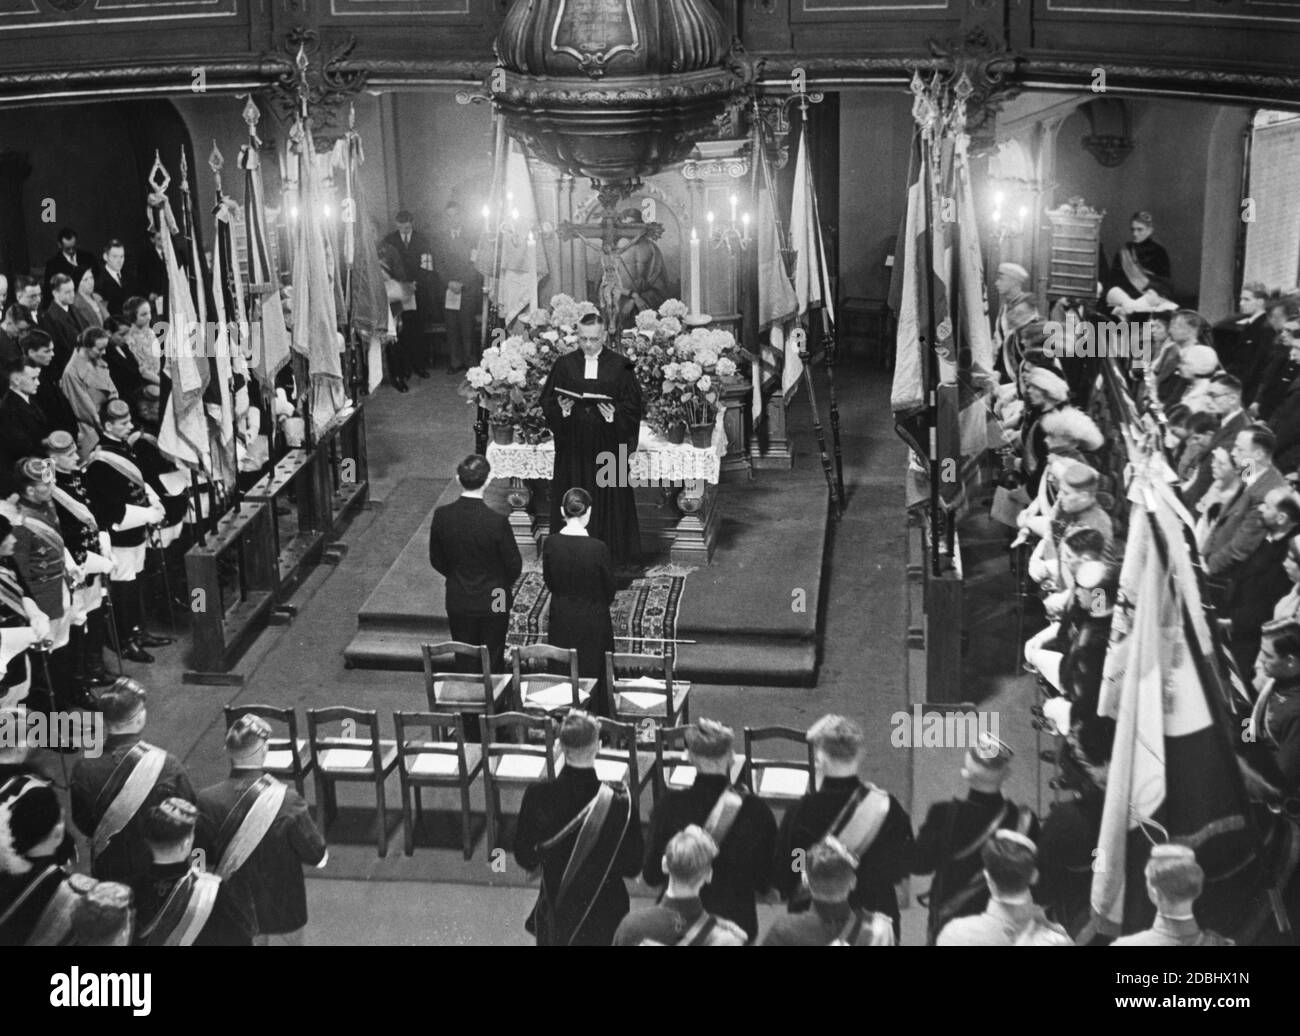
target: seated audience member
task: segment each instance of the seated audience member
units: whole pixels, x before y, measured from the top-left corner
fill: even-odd
[[[1111,946],[1214,946],[1233,945],[1232,941],[1212,931],[1201,929],[1194,915],[1194,904],[1204,888],[1204,873],[1191,847],[1178,844],[1163,844],[1152,847],[1145,871],[1147,893],[1157,912],[1154,924],[1148,930],[1117,938]]]
[[[1208,463],[1208,453],[1211,442],[1219,426],[1217,416],[1208,412],[1187,415],[1185,423],[1182,427],[1182,436],[1176,457],[1176,472],[1180,481],[1180,486],[1184,491],[1190,488],[1197,479],[1201,463]]]
[[[5,367],[3,373],[7,390],[0,399],[0,495],[6,496],[18,490],[14,476],[15,465],[23,458],[40,455],[40,444],[50,431],[48,419],[36,400],[41,368],[24,359]]]
[[[1221,446],[1213,449],[1206,463],[1212,477],[1209,487],[1200,497],[1192,509],[1197,516],[1194,532],[1198,549],[1203,552],[1211,531],[1224,507],[1236,497],[1241,487],[1240,475],[1231,458],[1230,448]]]
[[[1270,360],[1262,372],[1253,403],[1250,409],[1259,420],[1269,421],[1284,401],[1290,386],[1300,371],[1300,364],[1297,364],[1295,347],[1300,338],[1300,318],[1290,318],[1286,322],[1273,347]]]
[[[1183,350],[1179,361],[1178,378],[1181,383],[1171,394],[1168,405],[1181,404],[1194,414],[1208,412],[1213,406],[1208,400],[1212,377],[1219,369],[1219,356],[1209,345],[1192,345]]]
[[[110,337],[106,357],[110,376],[119,396],[133,404],[139,397],[142,386],[146,383],[140,371],[139,365],[126,339],[126,335],[130,325],[121,317],[111,316],[105,322],[104,326]]]
[[[1300,622],[1290,619],[1267,623],[1261,630],[1261,645],[1256,664],[1257,683],[1264,683],[1252,713],[1252,728],[1257,741],[1268,748],[1275,764],[1285,793],[1293,795],[1300,792]]]
[[[1288,548],[1283,559],[1283,568],[1289,582],[1288,592],[1274,604],[1270,620],[1295,619],[1300,621],[1300,535],[1293,535],[1288,542]],[[1253,665],[1243,672],[1242,676],[1248,676],[1253,669]]]
[[[1265,425],[1255,424],[1238,434],[1232,453],[1232,459],[1241,476],[1242,490],[1224,506],[1207,539],[1204,550],[1206,570],[1209,576],[1221,583],[1233,579],[1240,567],[1259,545],[1266,533],[1260,507],[1269,493],[1286,486],[1285,480],[1272,461],[1276,440],[1271,430]]]
[[[130,883],[137,907],[137,944],[148,946],[251,946],[256,924],[251,905],[243,891],[220,879],[215,872],[194,867],[192,856],[199,813],[197,807],[187,800],[171,796],[143,810],[141,833],[153,856],[148,870]]]
[[[809,899],[792,864],[798,850],[806,850],[831,834],[861,861],[857,871],[857,884],[849,900],[852,906],[885,913],[891,918],[897,940],[900,922],[897,888],[909,875],[913,836],[910,818],[895,796],[861,780],[863,733],[858,725],[842,716],[826,715],[808,730],[808,739],[814,747],[816,786],[786,810],[780,826],[772,867],[773,885],[787,900],[789,912],[796,913],[808,908]]]
[[[1048,920],[1042,908],[1034,903],[1031,890],[1038,877],[1036,844],[1029,838],[1015,831],[999,830],[982,848],[981,857],[990,895],[989,903],[983,914],[955,919],[946,925],[937,938],[937,946],[997,946],[1028,945],[1065,946],[1074,944],[1064,928]]]
[[[1206,449],[1207,455],[1220,446],[1230,452],[1235,443],[1237,434],[1251,423],[1251,416],[1243,409],[1241,383],[1231,375],[1221,374],[1213,377],[1209,392],[1209,401],[1214,415],[1218,418],[1219,426]],[[1191,510],[1210,486],[1212,478],[1208,465],[1201,467],[1190,488],[1183,492],[1184,502]]]
[[[1060,562],[1064,585],[1045,599],[1045,608],[1051,623],[1029,640],[1025,647],[1025,658],[1029,668],[1036,672],[1054,688],[1061,691],[1060,664],[1086,614],[1075,591],[1075,580],[1078,567],[1086,561],[1101,561],[1107,554],[1107,542],[1100,531],[1086,527],[1069,530],[1060,547]]]
[[[698,825],[689,825],[670,839],[664,851],[661,866],[668,879],[667,892],[657,905],[630,912],[620,923],[612,941],[614,946],[744,946],[747,940],[746,932],[734,923],[709,913],[700,899],[701,890],[712,880],[712,865],[718,850],[713,838]]]
[[[133,296],[125,302],[121,316],[129,325],[124,335],[124,340],[136,363],[140,376],[144,381],[154,384],[160,384],[162,347],[153,325],[153,312],[150,302],[143,297]]]
[[[54,345],[48,334],[40,329],[34,329],[26,334],[20,343],[29,364],[33,364],[40,369],[39,382],[33,400],[44,415],[48,432],[61,429],[76,437],[78,428],[76,416],[60,388],[59,381],[60,374],[54,366]]]
[[[661,864],[666,845],[676,833],[695,823],[701,826],[719,846],[711,880],[700,892],[705,910],[742,926],[751,941],[758,936],[756,899],[770,890],[770,862],[777,832],[776,821],[768,804],[742,787],[732,786],[730,775],[734,764],[734,733],[729,727],[704,717],[687,729],[685,736],[689,764],[696,770],[692,787],[667,791],[654,808],[642,877],[650,888],[662,887],[666,879]]]
[[[1292,339],[1289,350],[1291,361],[1285,372],[1292,375],[1268,421],[1277,438],[1275,462],[1280,471],[1290,473],[1300,467],[1300,336]]]
[[[1059,668],[1061,697],[1048,699],[1043,706],[1043,712],[1062,733],[1068,733],[1078,725],[1095,720],[1118,583],[1118,570],[1098,559],[1079,563],[1075,577],[1075,622]]]
[[[15,304],[5,309],[3,321],[0,321],[0,365],[8,365],[22,360],[22,353],[19,344],[21,338],[31,327],[27,312],[22,306]]]
[[[1079,527],[1093,528],[1100,532],[1108,545],[1113,542],[1113,521],[1096,499],[1101,479],[1097,471],[1085,464],[1076,463],[1067,468],[1061,480],[1055,505],[1049,515],[1030,516],[1023,527],[1042,539],[1029,564],[1029,576],[1037,583],[1050,584],[1050,589],[1060,589],[1063,580],[1059,559],[1060,543],[1068,530]]]
[[[932,945],[939,932],[952,918],[982,914],[988,903],[988,888],[981,871],[979,854],[984,844],[1000,829],[1016,830],[1034,840],[1038,835],[1038,822],[1032,810],[1005,797],[1003,788],[1011,772],[1012,753],[1008,745],[986,733],[966,753],[961,773],[969,788],[965,797],[933,803],[917,835],[912,865],[913,875],[933,874],[929,892],[927,943]]]
[[[539,945],[611,945],[617,927],[630,908],[625,879],[637,875],[642,863],[643,845],[641,826],[635,819],[627,787],[601,782],[594,767],[600,746],[598,720],[586,713],[575,709],[563,718],[558,739],[564,758],[564,767],[555,779],[526,787],[517,820],[514,854],[524,871],[543,873],[537,903],[524,926],[536,936]],[[582,814],[587,819],[573,823]]]
[[[1290,583],[1284,565],[1292,539],[1300,523],[1300,498],[1289,487],[1270,491],[1258,509],[1265,532],[1263,540],[1235,570],[1230,583],[1223,592],[1221,616],[1230,623],[1229,645],[1242,675],[1251,673],[1260,645],[1260,627],[1271,618],[1273,604],[1285,594]]]
[[[79,337],[77,348],[65,367],[60,383],[60,389],[70,405],[78,423],[77,440],[79,454],[84,461],[99,442],[99,421],[103,406],[111,399],[118,397],[118,391],[111,377],[106,357],[111,335],[100,326],[86,328]]]
[[[1262,333],[1263,341],[1251,365],[1240,377],[1244,390],[1243,394],[1247,407],[1254,404],[1266,372],[1273,365],[1286,362],[1285,358],[1289,352],[1289,347],[1281,343],[1281,335],[1285,325],[1290,321],[1300,320],[1300,305],[1293,297],[1279,296],[1269,300],[1266,306],[1266,330]]]
[[[889,917],[882,913],[866,911],[852,907],[849,900],[856,883],[857,858],[835,839],[828,838],[812,846],[807,853],[801,879],[811,898],[812,908],[807,912],[776,917],[763,939],[762,946],[895,946],[894,929]]]
[[[1026,490],[1031,498],[1037,495],[1040,481],[1044,475],[1048,452],[1045,434],[1041,426],[1042,418],[1066,405],[1069,394],[1068,385],[1062,377],[1043,367],[1032,366],[1025,375],[1024,384],[1025,411],[1021,421],[1020,447],[1023,471],[1026,477]]]

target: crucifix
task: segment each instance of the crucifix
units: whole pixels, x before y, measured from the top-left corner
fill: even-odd
[[[624,259],[626,253],[641,242],[657,240],[665,231],[662,223],[643,221],[638,210],[631,208],[619,212],[607,204],[598,221],[579,224],[563,222],[556,229],[561,241],[578,239],[600,255],[602,273],[598,294],[598,303],[614,341],[617,341],[622,319],[631,313],[631,304],[637,301],[637,286],[636,279]]]

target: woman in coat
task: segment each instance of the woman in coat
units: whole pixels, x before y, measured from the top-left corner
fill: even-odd
[[[613,626],[609,608],[616,595],[610,553],[605,543],[588,535],[587,528],[591,518],[591,497],[584,489],[572,488],[564,494],[560,508],[566,524],[559,532],[548,537],[543,550],[543,577],[551,596],[548,641],[554,646],[577,649],[580,677],[598,679],[591,710],[600,715],[611,715],[603,674],[605,653],[614,650]]]

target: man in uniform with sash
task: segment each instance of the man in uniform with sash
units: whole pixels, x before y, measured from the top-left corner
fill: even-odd
[[[16,542],[9,519],[0,514],[0,707],[12,707],[27,700],[31,684],[30,648],[37,643],[49,638],[49,621],[34,602],[21,576],[13,565],[12,557]]]
[[[28,945],[35,935],[42,942],[53,932],[65,928],[71,905],[65,885],[70,879],[66,865],[76,857],[75,847],[67,830],[57,796],[48,783],[34,776],[24,775],[11,778],[0,787],[0,946]]]
[[[978,744],[967,752],[961,773],[970,788],[966,797],[933,804],[917,835],[912,863],[912,874],[934,874],[929,893],[928,943],[932,945],[939,932],[952,918],[983,913],[989,894],[982,873],[980,853],[984,843],[1000,829],[1016,830],[1035,841],[1038,837],[1038,822],[1032,811],[1005,798],[1001,789],[1010,773],[1011,750],[1003,741],[983,733]]]
[[[893,924],[885,914],[856,909],[850,905],[849,898],[856,884],[857,858],[834,838],[827,838],[808,849],[802,879],[811,897],[811,909],[802,913],[777,917],[763,938],[762,946],[894,946],[895,942]]]
[[[202,855],[196,857],[193,850],[198,813],[196,806],[181,798],[168,798],[144,812],[142,834],[152,854],[152,863],[131,885],[137,908],[137,946],[251,946],[255,922],[249,903],[216,874],[205,868]]]
[[[127,438],[132,430],[130,407],[121,399],[111,399],[105,405],[101,416],[102,432],[98,446],[90,455],[85,470],[84,478],[98,526],[109,531],[114,560],[109,586],[122,658],[149,664],[155,660],[144,648],[170,643],[169,639],[148,636],[142,628],[142,609],[136,578],[144,567],[148,527],[165,521],[165,512],[155,492],[147,485]]]
[[[701,719],[685,732],[689,763],[697,772],[691,788],[668,791],[655,807],[642,875],[646,884],[655,889],[667,880],[662,864],[667,845],[674,835],[692,825],[699,825],[715,842],[718,852],[712,863],[712,877],[701,893],[704,910],[742,926],[751,942],[759,934],[755,899],[767,893],[771,886],[770,863],[776,842],[776,822],[769,805],[743,788],[732,786],[730,776],[734,761],[734,734],[731,729],[712,719]]]
[[[73,617],[70,585],[80,582],[81,574],[66,547],[51,500],[54,486],[54,469],[49,459],[32,457],[19,461],[13,476],[19,492],[19,522],[13,528],[15,538],[14,565],[26,583],[37,606],[50,620],[48,666],[51,700],[55,707],[95,708],[96,704],[86,685],[76,680],[74,659],[70,647],[70,633]]]
[[[215,872],[226,882],[237,876],[249,890],[256,920],[256,944],[302,945],[307,909],[303,864],[322,868],[329,860],[325,841],[311,817],[305,800],[294,790],[262,771],[271,732],[268,722],[254,715],[243,715],[228,729],[225,744],[231,767],[230,777],[197,793],[205,843],[213,847]]]
[[[813,744],[817,786],[786,811],[780,826],[773,868],[773,884],[787,901],[791,913],[807,910],[811,900],[800,881],[806,850],[830,834],[860,861],[855,888],[849,900],[852,907],[885,913],[893,922],[896,942],[900,931],[900,910],[896,888],[909,874],[914,839],[909,815],[891,794],[859,779],[863,736],[859,725],[839,715],[826,715],[808,730],[808,740]]]
[[[525,790],[516,826],[515,858],[527,872],[543,872],[537,904],[524,926],[543,945],[610,945],[619,923],[629,910],[629,896],[623,879],[635,876],[641,867],[643,840],[626,786],[600,782],[594,769],[599,746],[598,722],[585,712],[573,710],[563,720],[558,738],[564,755],[564,768],[554,780],[530,785]]]
[[[91,872],[98,878],[129,883],[149,868],[152,856],[141,835],[141,815],[146,805],[165,797],[178,797],[193,802],[197,796],[181,763],[169,753],[140,739],[147,720],[146,691],[138,682],[123,676],[98,699],[104,718],[106,735],[103,753],[97,758],[80,758],[70,780],[72,820],[91,841]]]
[[[83,572],[82,586],[73,591],[73,624],[71,630],[71,644],[78,676],[91,686],[108,686],[114,681],[104,666],[103,649],[107,637],[103,604],[104,583],[113,566],[110,536],[100,530],[93,513],[83,479],[75,441],[69,433],[59,430],[46,437],[43,444],[54,467],[52,502],[62,536],[73,561]]]
[[[614,946],[744,946],[747,941],[747,933],[733,922],[709,913],[701,899],[701,892],[713,879],[712,865],[718,854],[718,847],[709,833],[693,823],[675,834],[665,847],[660,865],[669,878],[666,894],[657,905],[630,912],[621,922],[614,936]]]

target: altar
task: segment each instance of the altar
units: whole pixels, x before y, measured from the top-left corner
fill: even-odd
[[[624,472],[635,494],[643,554],[666,558],[672,564],[693,566],[710,564],[720,520],[717,504],[717,489],[728,444],[723,411],[718,412],[709,447],[694,447],[689,441],[679,444],[667,441],[646,423],[641,423],[637,450],[629,455],[610,458],[608,468],[612,479]],[[510,522],[521,551],[538,553],[549,530],[549,491],[554,469],[554,442],[549,440],[536,444],[489,444],[486,454],[495,479],[509,479]]]

